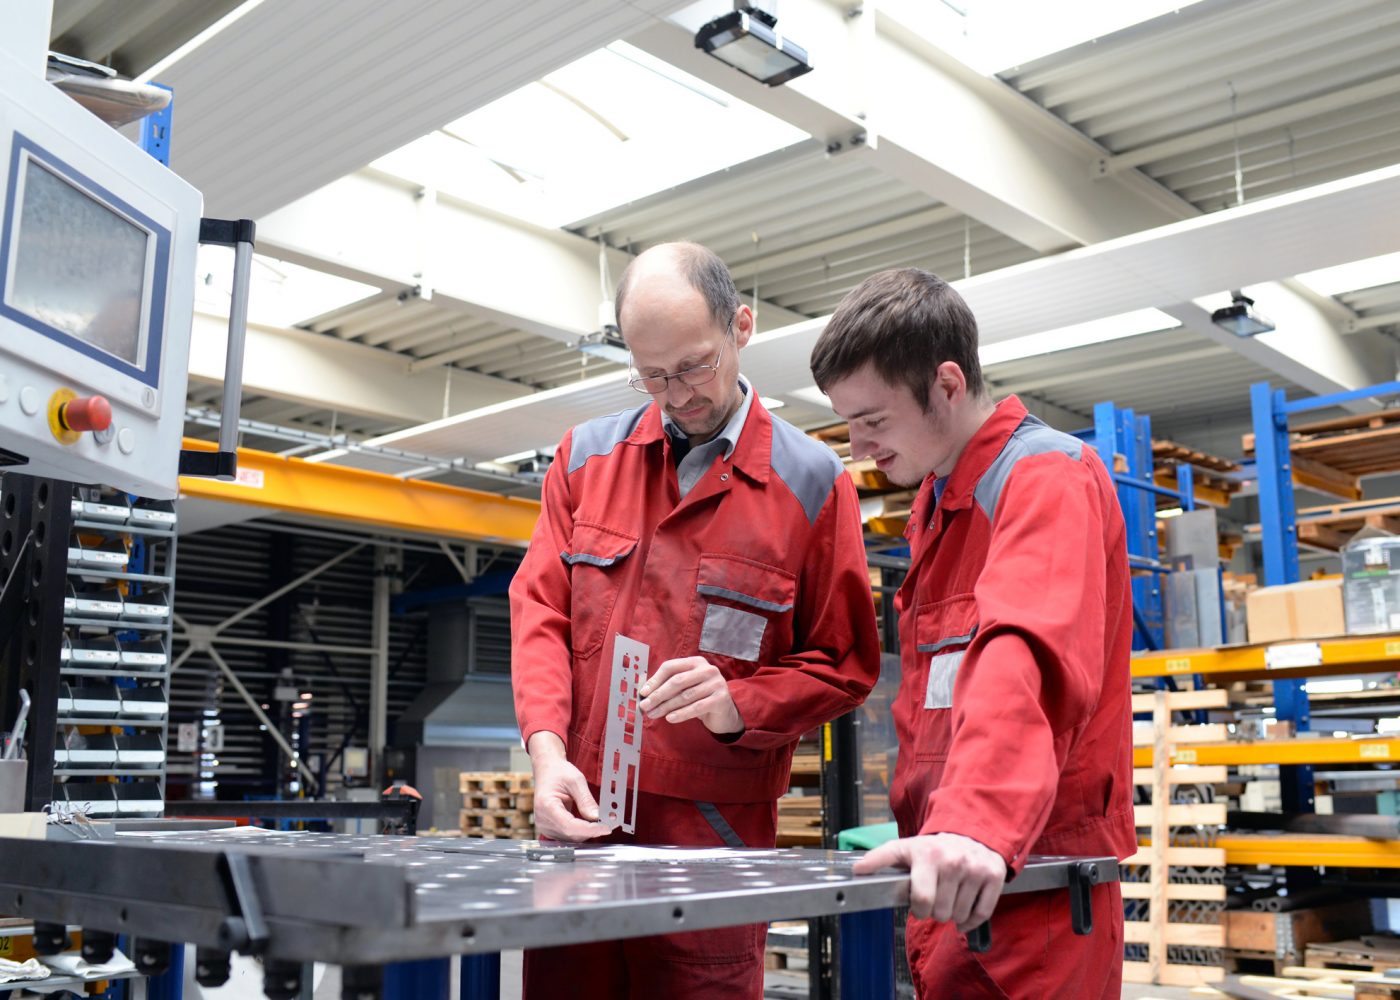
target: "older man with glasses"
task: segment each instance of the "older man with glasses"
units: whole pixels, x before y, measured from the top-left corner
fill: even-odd
[[[633,359],[632,387],[653,399],[634,409],[584,422],[564,435],[545,480],[540,521],[511,588],[513,681],[518,722],[533,763],[537,832],[548,838],[698,846],[773,847],[776,834],[776,800],[787,791],[793,747],[801,735],[861,704],[879,674],[879,648],[855,489],[832,451],[768,412],[739,371],[739,355],[755,328],[723,262],[699,244],[679,243],[653,247],[631,262],[616,291],[619,327]],[[525,997],[762,997],[764,925],[529,951],[525,963]],[[621,634],[650,646],[650,675],[639,693],[643,734],[635,834],[625,835],[600,822],[598,802],[614,639]]]

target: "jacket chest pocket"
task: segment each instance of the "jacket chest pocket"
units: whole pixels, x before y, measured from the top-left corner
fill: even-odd
[[[625,572],[624,562],[634,551],[638,542],[638,535],[590,522],[575,522],[568,549],[560,553],[561,559],[571,567],[571,639],[574,655],[581,657],[591,656],[602,645]]]
[[[967,649],[977,632],[977,612],[974,595],[966,594],[918,607],[916,615],[916,652],[921,657],[927,657],[927,676],[923,706],[927,710],[951,709],[953,702],[953,691],[957,676]]]
[[[796,586],[795,576],[787,571],[740,557],[704,553],[700,558],[697,576],[697,615],[700,619],[698,648],[702,652],[754,663],[763,662],[766,652],[770,660],[786,652],[792,645],[792,619]]]

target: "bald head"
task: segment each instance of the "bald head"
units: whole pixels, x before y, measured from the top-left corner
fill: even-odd
[[[708,248],[694,242],[675,242],[656,245],[638,255],[627,267],[620,278],[615,296],[616,315],[622,336],[627,340],[629,315],[628,302],[640,292],[648,298],[663,298],[668,306],[681,307],[687,299],[697,300],[719,326],[726,326],[740,304],[738,292],[724,262]]]

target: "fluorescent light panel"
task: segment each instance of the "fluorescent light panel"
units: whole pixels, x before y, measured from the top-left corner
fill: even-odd
[[[1147,308],[1014,339],[982,345],[978,354],[984,367],[1056,352],[1179,327],[1179,321],[1156,309]]]
[[[807,132],[734,98],[624,42],[615,42],[376,160],[374,168],[524,221],[554,229],[807,139]]]

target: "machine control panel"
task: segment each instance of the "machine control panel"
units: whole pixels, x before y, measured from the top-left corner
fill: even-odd
[[[100,483],[152,498],[173,498],[177,492],[202,197],[198,191],[46,81],[0,52],[0,463],[14,471],[83,483]]]

